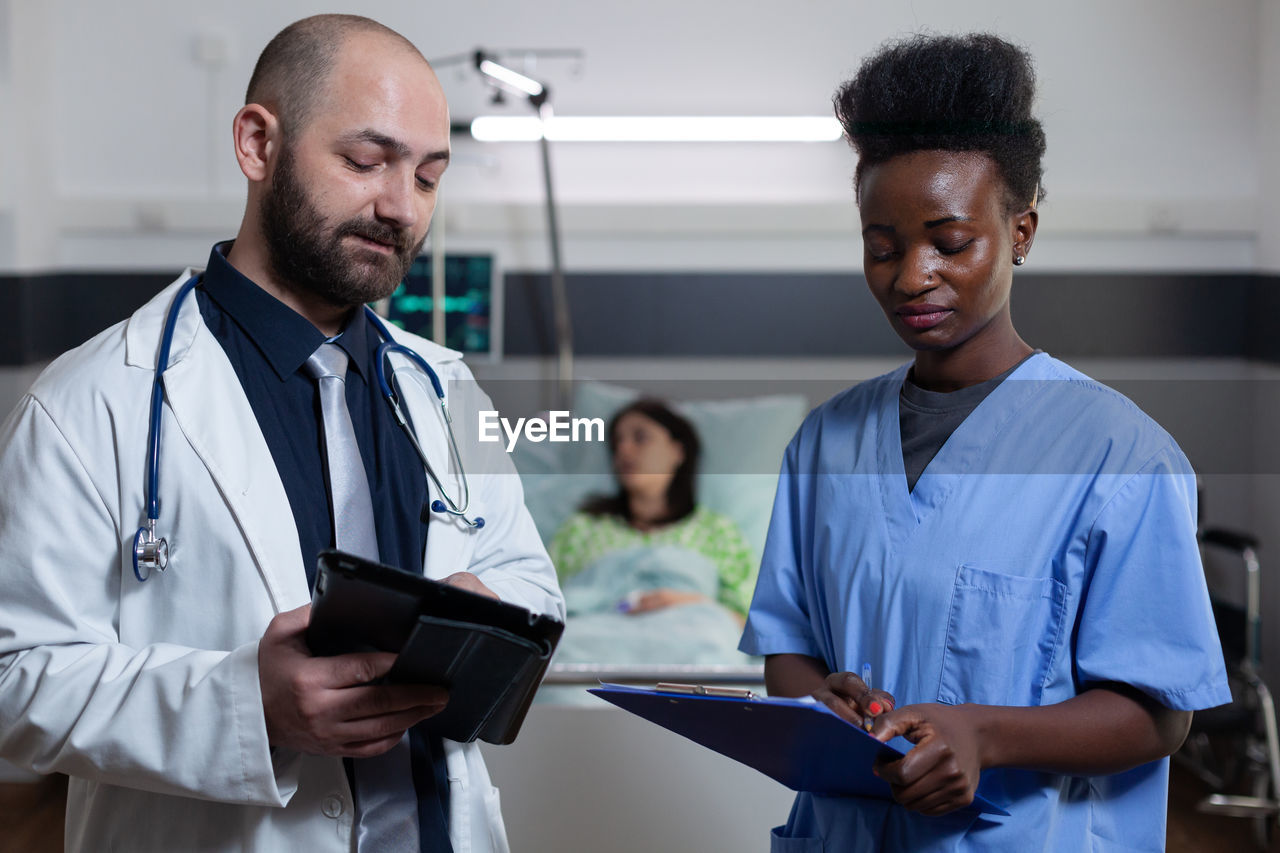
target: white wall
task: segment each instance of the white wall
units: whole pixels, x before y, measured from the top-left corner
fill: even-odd
[[[1275,66],[1275,0],[1133,0],[1028,6],[1003,0],[893,4],[829,0],[614,4],[567,0],[546,8],[519,0],[440,4],[382,0],[359,8],[408,34],[433,58],[476,48],[557,47],[583,49],[585,61],[542,60],[533,72],[549,81],[560,113],[827,114],[832,90],[878,42],[906,31],[992,29],[1027,45],[1037,59],[1049,146],[1046,180],[1050,193],[1033,262],[1052,269],[1255,269],[1262,172],[1275,164],[1260,154],[1261,68]],[[14,118],[0,134],[0,268],[177,266],[203,260],[209,242],[237,225],[244,186],[230,152],[229,126],[258,50],[285,22],[326,7],[302,0],[272,3],[129,0],[108,4],[77,0],[0,0],[9,60],[6,81],[0,54],[0,109]],[[566,208],[566,265],[573,270],[663,265],[678,268],[814,267],[844,270],[859,263],[850,233],[852,156],[842,143],[799,145],[562,145],[555,152],[557,191]],[[454,238],[498,245],[513,267],[545,264],[540,234],[513,235],[492,224],[503,217],[535,219],[541,190],[536,149],[531,145],[486,145],[458,139],[457,162],[444,182],[445,203],[462,214]],[[483,89],[469,70],[440,68],[456,117],[486,109]],[[225,65],[197,60],[199,39],[226,46]],[[724,210],[754,208],[755,227],[725,228]],[[796,216],[831,223],[802,238],[785,232]],[[661,224],[684,213],[680,232],[662,231]]]
[[[16,151],[17,137],[13,121],[7,120],[0,124],[0,269],[11,269],[14,265],[14,224],[12,215],[16,193],[12,152]],[[12,116],[16,114],[13,94],[12,50],[11,39],[13,31],[12,14],[10,0],[0,0],[0,116]]]
[[[5,0],[0,10],[0,100],[5,120],[0,123],[0,250],[0,260],[7,269],[37,269],[49,266],[56,251],[57,228],[51,213],[54,198],[52,180],[54,173],[50,129],[58,105],[53,94],[53,20],[42,5],[24,0]]]
[[[1276,0],[1257,0],[1258,8],[1257,38],[1259,47],[1258,74],[1259,150],[1266,153],[1260,157],[1258,191],[1260,202],[1258,245],[1259,266],[1269,272],[1280,273],[1280,2]]]

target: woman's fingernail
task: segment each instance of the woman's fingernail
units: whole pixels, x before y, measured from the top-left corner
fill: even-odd
[[[883,710],[883,706],[877,701],[874,700],[869,704],[868,709],[872,715],[879,715]]]

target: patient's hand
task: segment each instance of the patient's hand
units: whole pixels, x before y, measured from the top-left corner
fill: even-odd
[[[706,597],[699,593],[663,588],[648,591],[638,596],[635,602],[627,612],[631,614],[661,610],[669,607],[708,601]]]

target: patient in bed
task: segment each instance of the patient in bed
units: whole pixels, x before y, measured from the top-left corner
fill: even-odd
[[[738,664],[747,659],[735,650],[756,575],[748,546],[734,521],[696,503],[695,488],[700,442],[691,423],[658,400],[641,399],[616,412],[609,425],[608,437],[618,492],[591,498],[557,532],[548,546],[566,598],[570,620],[556,660],[563,662]]]

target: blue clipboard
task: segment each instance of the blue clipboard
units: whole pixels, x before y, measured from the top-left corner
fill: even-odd
[[[588,691],[615,705],[767,775],[792,790],[826,795],[892,798],[890,786],[871,771],[874,763],[880,755],[901,756],[912,748],[912,743],[898,736],[883,744],[864,730],[848,722],[822,704],[811,700],[756,696],[711,695],[642,688],[604,683]],[[1010,814],[980,795],[967,809],[998,815]]]

